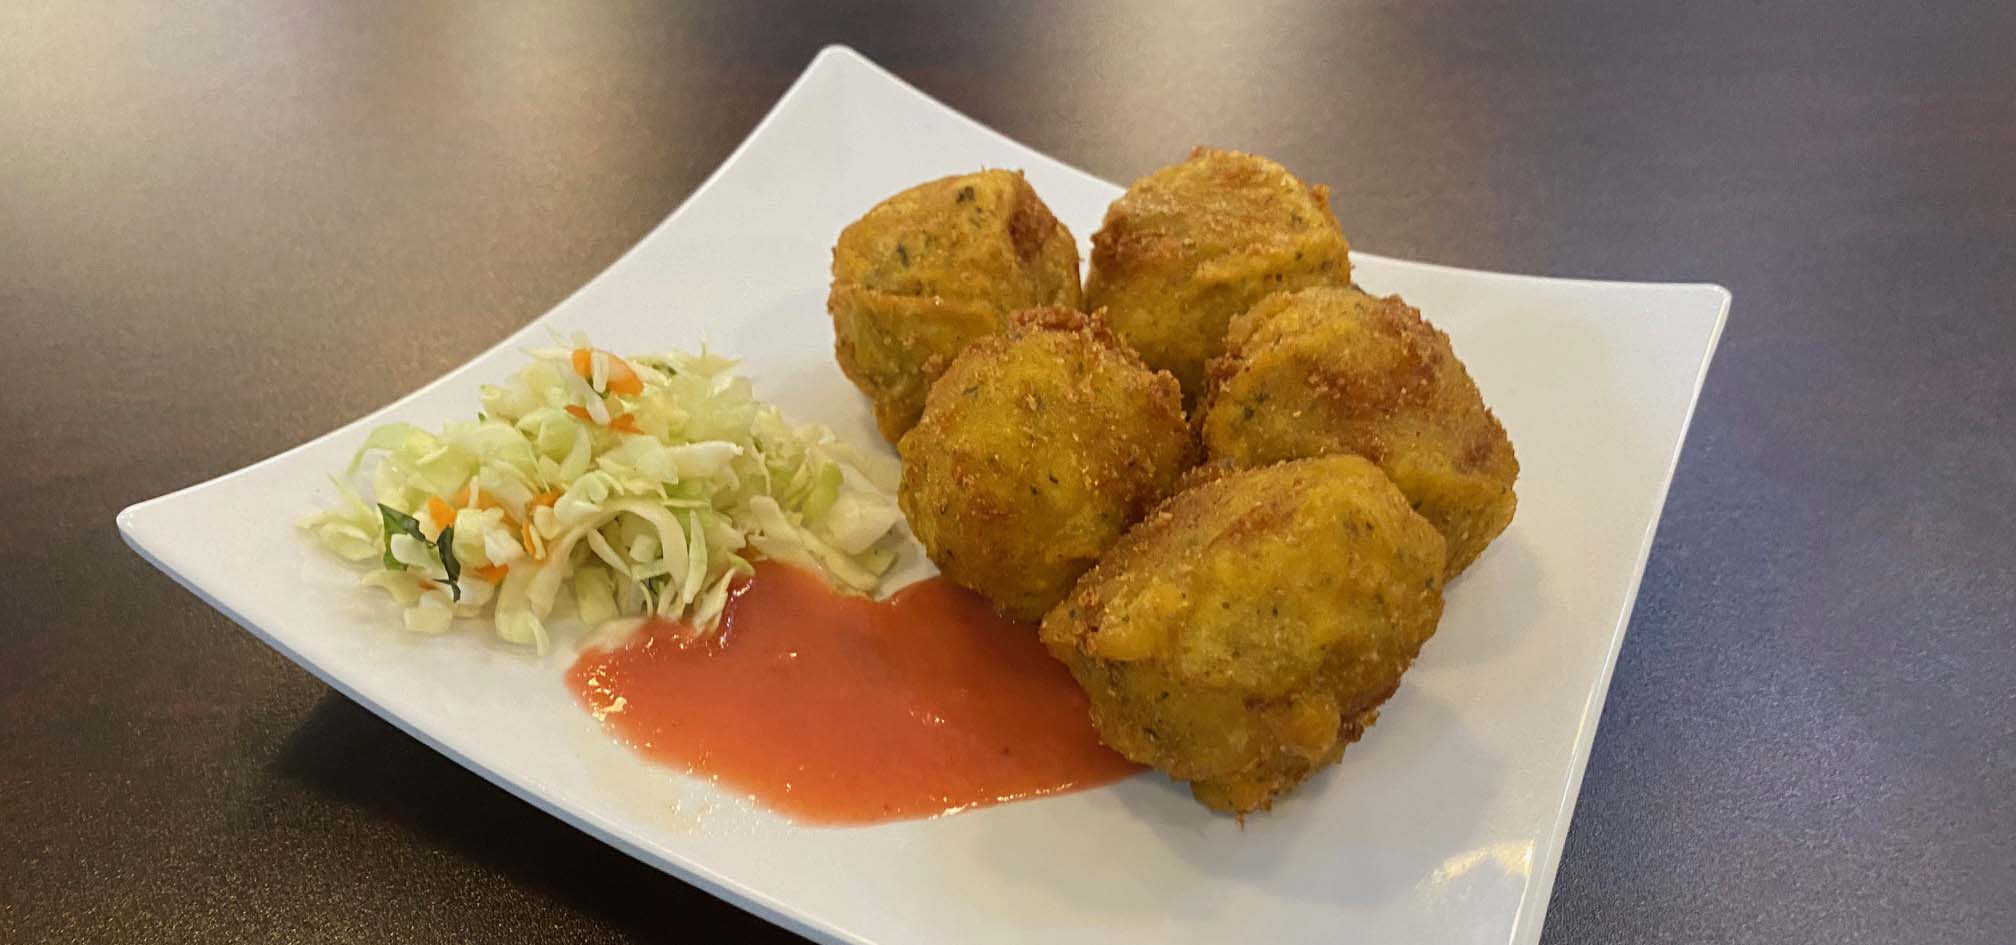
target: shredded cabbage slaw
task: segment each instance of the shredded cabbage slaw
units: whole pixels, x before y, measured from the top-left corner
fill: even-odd
[[[749,381],[732,372],[736,362],[703,350],[621,358],[574,336],[572,346],[528,350],[531,360],[504,386],[483,386],[477,420],[449,422],[436,434],[403,422],[373,429],[343,476],[331,478],[342,497],[336,507],[313,511],[299,522],[324,548],[349,561],[374,563],[362,582],[387,590],[404,608],[404,626],[415,632],[442,633],[455,619],[491,613],[497,634],[509,642],[548,648],[548,621],[565,592],[580,620],[591,626],[622,616],[657,615],[711,631],[718,622],[735,579],[752,573],[751,559],[764,556],[814,569],[845,590],[871,594],[895,559],[902,517],[893,498],[895,471],[855,451],[819,425],[789,426],[775,407],[754,399]],[[350,482],[372,455],[369,502]]]

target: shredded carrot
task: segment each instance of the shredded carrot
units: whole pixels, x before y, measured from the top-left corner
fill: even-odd
[[[482,579],[493,584],[500,583],[509,571],[509,564],[495,564],[473,568],[474,573]]]
[[[623,433],[641,434],[645,432],[637,422],[634,414],[626,413],[613,417],[605,426],[609,429]],[[586,408],[579,405],[567,405],[564,409],[568,414],[590,423],[594,422],[592,416]]]
[[[521,526],[521,543],[527,554],[538,560],[545,560],[545,552],[542,545],[536,541],[535,527],[533,523],[534,514],[539,507],[553,507],[564,493],[560,490],[555,489],[535,495],[525,509],[525,520]]]
[[[430,590],[437,588],[439,585],[432,580],[423,578],[418,581],[418,585],[423,589]]]
[[[544,560],[544,549],[537,540],[533,524],[528,516],[527,520],[521,527],[521,542],[525,552],[535,560]]]
[[[644,386],[641,379],[627,362],[611,353],[608,357],[608,368],[605,386],[610,393],[632,396],[643,392]]]
[[[642,380],[625,360],[612,353],[603,352],[608,364],[605,381],[605,387],[608,392],[629,396],[642,393],[644,386]],[[592,381],[594,348],[577,348],[572,350],[570,360],[573,371],[579,376]]]
[[[511,513],[493,494],[485,493],[478,496],[473,504],[471,500],[472,486],[466,483],[446,500],[449,506],[458,509],[471,507],[483,510],[492,509],[504,510],[504,518],[515,523],[516,519]]]
[[[455,517],[455,510],[438,496],[430,496],[426,502],[426,510],[430,518],[437,529],[444,528],[453,522]]]

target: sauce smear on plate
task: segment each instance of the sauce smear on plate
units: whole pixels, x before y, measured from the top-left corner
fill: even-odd
[[[697,641],[684,625],[660,621],[646,624],[618,648],[585,652],[570,670],[568,682],[584,705],[630,747],[655,760],[710,777],[798,821],[851,824],[920,817],[1108,783],[1142,770],[1100,744],[1089,721],[1087,701],[1064,667],[1047,655],[1032,628],[999,618],[980,598],[937,577],[917,583],[881,603],[842,595],[811,574],[780,564],[766,563],[732,595],[717,633]]]

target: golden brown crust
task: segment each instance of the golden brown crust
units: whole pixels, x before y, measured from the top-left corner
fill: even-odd
[[[1206,362],[1220,352],[1228,320],[1269,293],[1314,285],[1347,284],[1350,276],[1349,247],[1330,208],[1327,188],[1307,185],[1271,160],[1249,154],[1199,147],[1183,162],[1157,171],[1135,182],[1109,209],[1095,236],[1085,295],[1087,308],[1107,308],[1109,321],[1152,367],[1173,372],[1182,384],[1189,403],[1202,395]]]
[[[1396,296],[1377,298],[1354,289],[1314,288],[1270,297],[1230,323],[1225,354],[1211,363],[1212,393],[1201,409],[1200,432],[1210,458],[1248,467],[1331,453],[1353,453],[1376,463],[1449,542],[1449,575],[1466,568],[1510,522],[1516,509],[1517,460],[1511,443],[1444,335]]]
[[[1360,736],[1440,619],[1444,542],[1376,468],[1354,456],[1333,456],[1229,472],[1175,495],[1129,531],[1044,619],[1041,638],[1086,689],[1100,737],[1125,756],[1191,782],[1197,798],[1213,808],[1240,814],[1269,807],[1274,798],[1340,757],[1346,744]]]
[[[1124,530],[1168,494],[1198,453],[1174,377],[1151,371],[1095,317],[1059,307],[1017,313],[1007,331],[972,342],[934,384],[920,420],[899,443],[904,469],[898,500],[927,554],[949,579],[984,594],[1009,617],[1033,622],[1058,600]]]
[[[1018,172],[993,170],[930,181],[890,197],[843,230],[834,248],[828,309],[834,321],[836,357],[846,375],[873,401],[879,428],[893,444],[916,421],[932,380],[973,339],[1003,329],[1011,312],[1038,305],[1078,306],[1081,298],[1076,242]]]

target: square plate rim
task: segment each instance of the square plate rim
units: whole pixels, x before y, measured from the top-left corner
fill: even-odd
[[[265,458],[122,508],[114,518],[121,538],[139,557],[297,666],[408,735],[507,792],[629,856],[787,930],[815,940],[875,945],[873,941],[821,921],[773,896],[722,875],[706,865],[678,853],[649,851],[624,836],[615,822],[596,810],[578,810],[538,792],[536,779],[516,780],[490,768],[352,687],[167,564],[138,532],[141,519],[150,511],[185,496],[254,473],[393,412],[448,383],[511,344],[525,326],[519,328],[402,396]],[[1710,294],[1715,310],[1657,493],[1656,511],[1643,531],[1622,607],[1608,633],[1603,663],[1578,717],[1570,770],[1547,836],[1534,852],[1540,857],[1522,895],[1512,926],[1511,942],[1532,942],[1538,939],[1623,640],[1635,610],[1643,577],[1684,447],[1734,299],[1729,289],[1714,282],[1657,282],[1551,276],[1477,269],[1380,255],[1353,248],[1353,255],[1400,268],[1549,285]],[[836,62],[858,67],[936,107],[943,115],[994,141],[1027,151],[1033,149],[930,95],[847,45],[831,44],[823,46],[730,152],[673,210],[582,284],[525,322],[527,327],[591,290],[713,189],[777,120],[789,103]],[[1044,153],[1060,169],[1103,187],[1120,186]]]

